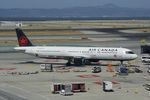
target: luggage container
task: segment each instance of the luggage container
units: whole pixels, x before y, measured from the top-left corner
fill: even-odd
[[[119,73],[119,75],[128,75],[128,69],[124,67],[122,67],[118,70],[120,70]]]
[[[119,75],[128,75],[128,67],[127,69],[125,65],[121,65],[117,67],[116,71],[117,71]]]
[[[52,72],[53,71],[53,67],[52,64],[41,64],[40,67],[41,71],[51,71]]]
[[[113,92],[113,86],[112,82],[108,81],[103,81],[103,91],[108,92]]]
[[[63,84],[61,83],[52,83],[51,88],[51,92],[55,94],[60,92],[61,90],[61,88]]]
[[[73,95],[72,89],[71,88],[71,84],[63,84],[63,86],[62,84],[60,88],[61,88],[60,94],[64,96]]]
[[[74,82],[72,83],[66,83],[68,84],[64,83],[52,83],[51,88],[51,92],[54,94],[60,93],[60,94],[65,96],[66,95],[72,95],[74,91],[75,92],[86,92],[85,85],[85,83],[81,82]]]
[[[81,82],[75,82],[70,84],[72,84],[72,92],[86,92],[85,85],[85,83]]]

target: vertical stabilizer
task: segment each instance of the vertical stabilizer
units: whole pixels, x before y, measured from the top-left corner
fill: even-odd
[[[24,33],[21,29],[17,28],[16,27],[16,32],[18,40],[19,46],[33,46],[31,42]]]

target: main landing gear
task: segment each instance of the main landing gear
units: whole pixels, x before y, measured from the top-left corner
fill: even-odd
[[[72,66],[70,65],[80,66],[85,65],[85,59],[83,58],[71,58],[73,59],[68,59],[68,63],[67,61],[66,66]]]
[[[121,65],[123,65],[123,61],[121,59],[120,63],[121,61]]]

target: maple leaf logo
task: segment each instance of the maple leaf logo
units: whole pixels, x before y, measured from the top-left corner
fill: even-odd
[[[24,46],[28,44],[28,41],[26,37],[25,36],[21,36],[19,39],[19,44],[20,46]]]

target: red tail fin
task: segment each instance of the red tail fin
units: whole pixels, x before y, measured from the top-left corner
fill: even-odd
[[[16,31],[17,36],[18,40],[19,46],[33,46],[29,39],[28,39],[24,33],[21,29],[17,28]]]

